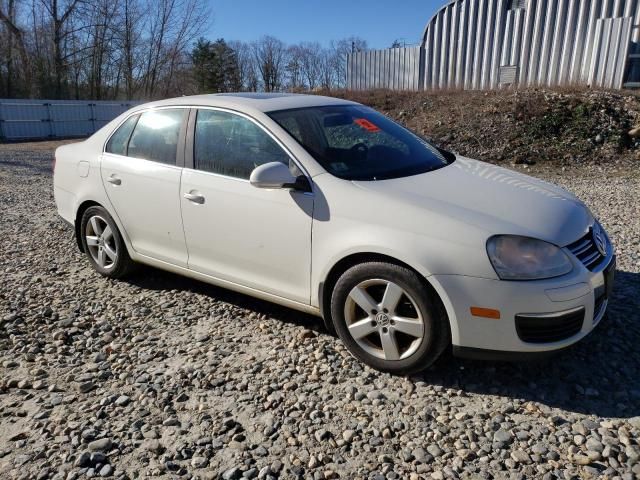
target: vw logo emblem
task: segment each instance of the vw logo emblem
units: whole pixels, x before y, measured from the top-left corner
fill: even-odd
[[[376,316],[376,320],[382,327],[386,327],[389,325],[390,319],[388,314],[384,313],[378,313]]]
[[[606,256],[606,241],[604,236],[599,226],[595,224],[593,231],[593,239],[595,244],[598,251],[602,256]]]

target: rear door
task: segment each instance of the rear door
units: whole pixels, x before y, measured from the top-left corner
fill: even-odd
[[[280,143],[260,124],[245,115],[215,109],[199,109],[189,128],[186,159],[188,168],[184,168],[181,191],[182,213],[189,254],[189,268],[231,282],[306,304],[310,302],[311,232],[314,194],[286,189],[267,190],[254,187],[249,182],[249,176],[254,168],[265,163],[279,161],[290,165],[295,174],[302,173]]]
[[[152,109],[129,118],[111,137],[107,143],[101,165],[101,174],[107,194],[136,252],[149,257],[181,266],[187,266],[187,252],[181,217],[179,188],[184,158],[184,137],[189,109],[181,108]]]

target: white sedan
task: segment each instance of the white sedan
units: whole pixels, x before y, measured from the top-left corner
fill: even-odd
[[[141,105],[120,116],[85,141],[57,148],[53,188],[59,214],[75,228],[77,243],[97,272],[111,278],[123,278],[137,261],[324,317],[328,330],[335,330],[354,356],[378,369],[396,373],[414,372],[430,366],[450,344],[457,355],[498,358],[545,353],[567,347],[587,335],[603,317],[611,291],[615,265],[614,251],[608,236],[586,206],[565,190],[522,174],[443,151],[374,110],[354,102],[318,96],[279,94],[222,94],[178,98]]]

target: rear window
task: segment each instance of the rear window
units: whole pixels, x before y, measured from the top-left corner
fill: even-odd
[[[135,115],[128,118],[113,134],[110,138],[106,146],[106,152],[118,155],[127,156],[127,144],[130,136],[137,122],[139,115]]]
[[[437,148],[410,131],[370,108],[357,105],[316,107],[270,112],[271,118],[287,131],[330,173],[340,178],[351,180],[382,180],[420,174],[444,167],[453,161],[454,156]]]

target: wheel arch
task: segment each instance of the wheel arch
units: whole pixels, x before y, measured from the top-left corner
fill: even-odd
[[[127,233],[119,218],[112,210],[109,206],[93,199],[85,199],[79,203],[76,212],[74,223],[74,232],[79,250],[84,254],[84,248],[82,244],[81,231],[82,216],[87,209],[94,206],[103,207],[115,222],[129,255],[133,258],[132,254],[134,252]]]
[[[85,200],[77,207],[74,223],[74,230],[76,242],[80,252],[84,253],[84,249],[81,236],[82,236],[81,229],[82,217],[87,209],[93,206],[99,206],[105,208],[104,206],[97,202],[92,200]]]
[[[438,288],[433,285],[426,276],[409,264],[387,254],[372,252],[358,252],[347,255],[336,262],[330,269],[319,285],[318,295],[320,312],[321,316],[328,331],[335,335],[335,329],[330,312],[331,295],[334,287],[340,276],[350,268],[358,264],[368,262],[381,262],[393,264],[406,268],[415,273],[439,303],[439,306],[443,314],[447,316],[447,323],[451,323],[448,310],[445,306],[445,301],[441,296]]]

